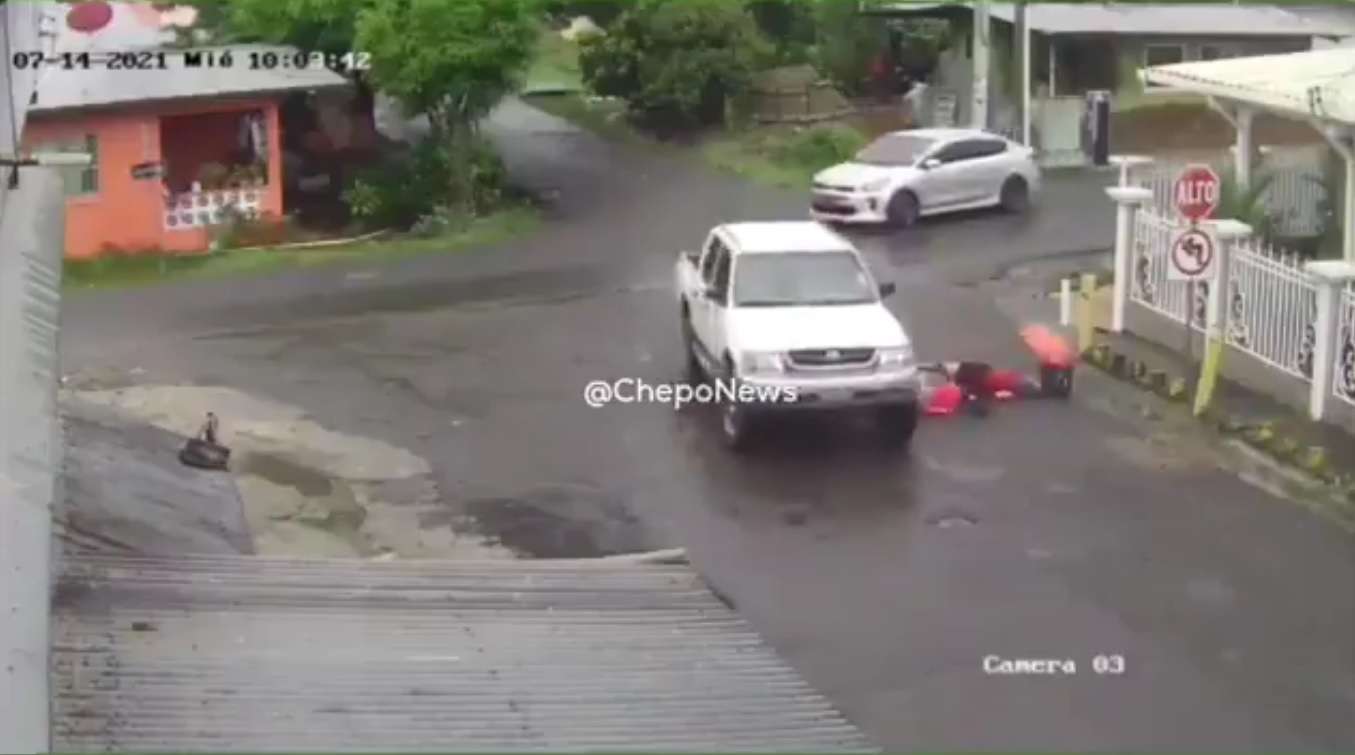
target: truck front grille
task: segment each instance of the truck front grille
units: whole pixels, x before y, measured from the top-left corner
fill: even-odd
[[[849,348],[833,349],[817,349],[795,350],[789,352],[790,361],[796,366],[813,368],[818,367],[847,367],[867,365],[875,358],[875,350],[870,348]]]

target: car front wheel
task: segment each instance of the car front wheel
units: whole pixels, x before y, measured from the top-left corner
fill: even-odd
[[[899,228],[905,228],[910,227],[916,223],[919,217],[920,209],[916,196],[909,191],[901,191],[892,196],[886,208],[887,219],[890,225]]]

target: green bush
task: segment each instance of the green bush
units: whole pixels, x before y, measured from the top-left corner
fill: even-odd
[[[746,89],[756,62],[767,59],[767,46],[743,5],[735,0],[639,0],[614,22],[607,35],[587,38],[580,45],[580,69],[585,83],[599,95],[618,97],[626,102],[631,115],[644,125],[679,130],[723,122],[726,100]]]
[[[359,172],[344,195],[354,216],[370,227],[407,229],[440,207],[456,205],[453,194],[453,163],[444,144],[426,138],[406,152],[385,161],[381,166]],[[500,158],[486,141],[478,141],[468,162],[471,173],[472,206],[477,214],[487,213],[499,205],[504,191],[506,171]]]
[[[865,139],[861,133],[847,126],[834,125],[814,127],[797,133],[774,145],[771,157],[778,162],[814,169],[818,169],[849,160],[865,145]]]

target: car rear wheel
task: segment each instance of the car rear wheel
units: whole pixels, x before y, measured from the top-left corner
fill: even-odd
[[[877,420],[882,434],[889,445],[900,448],[907,449],[910,445],[918,424],[919,414],[919,407],[915,403],[901,406],[891,406],[877,410]]]
[[[891,197],[886,209],[887,217],[890,225],[899,228],[909,228],[917,222],[920,210],[916,196],[909,191],[900,191]]]
[[[1023,213],[1029,208],[1029,188],[1025,180],[1018,176],[1012,176],[1005,181],[1000,190],[1000,204],[1005,211],[1013,213]]]

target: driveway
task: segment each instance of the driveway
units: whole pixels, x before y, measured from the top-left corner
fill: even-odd
[[[717,176],[679,157],[620,149],[512,102],[497,114],[494,128],[516,176],[555,197],[544,233],[500,248],[418,259],[389,268],[311,270],[258,281],[197,282],[140,291],[85,294],[67,300],[64,335],[66,373],[136,376],[131,381],[225,385],[295,405],[335,430],[383,439],[429,460],[448,514],[471,514],[485,533],[529,554],[570,555],[684,545],[702,572],[812,682],[889,751],[978,749],[1340,751],[1355,749],[1355,545],[1348,536],[1222,471],[1206,447],[1134,414],[1117,387],[1088,375],[1071,403],[1012,405],[983,420],[962,418],[925,423],[911,458],[887,451],[853,428],[791,425],[751,459],[734,459],[722,450],[709,412],[644,405],[586,408],[580,393],[588,380],[633,377],[659,382],[678,378],[682,363],[669,280],[674,255],[718,221],[804,217],[803,197]],[[1022,260],[1106,246],[1112,212],[1096,175],[1053,181],[1039,213],[1026,219],[984,213],[928,223],[904,234],[860,237],[881,277],[900,284],[892,305],[913,330],[923,358],[977,357],[1017,365],[1025,354],[987,288],[970,285]],[[986,675],[984,657],[1073,659],[1075,675]],[[1123,657],[1123,674],[1094,674],[1096,655]]]

